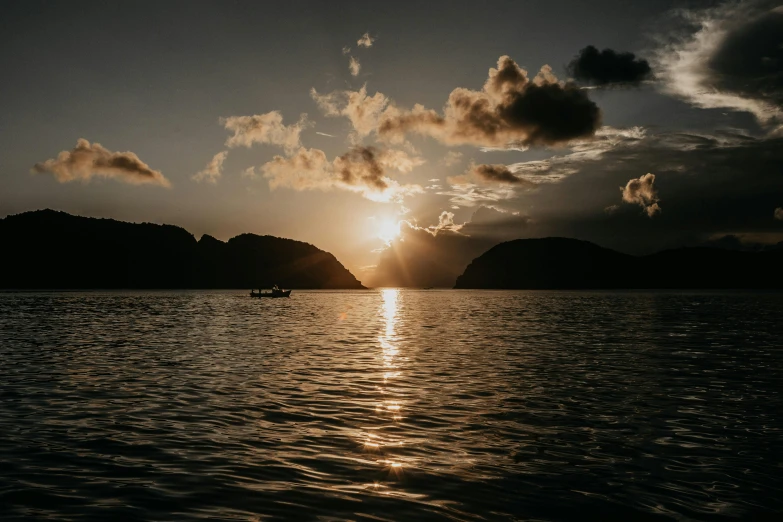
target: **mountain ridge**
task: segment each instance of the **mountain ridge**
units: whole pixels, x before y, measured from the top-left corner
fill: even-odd
[[[265,235],[241,234],[224,242],[205,234],[198,240],[184,228],[169,224],[132,223],[106,218],[92,218],[46,209],[8,216],[0,220],[0,240],[4,253],[0,258],[0,288],[100,289],[131,288],[240,288],[267,287],[277,284],[291,288],[360,289],[364,287],[333,255],[305,242]]]

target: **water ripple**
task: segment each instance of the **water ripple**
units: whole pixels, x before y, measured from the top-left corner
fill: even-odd
[[[0,518],[76,520],[434,520],[562,520],[591,518],[627,520],[716,520],[762,516],[783,512],[783,453],[778,447],[783,434],[783,296],[778,294],[411,291],[385,290],[352,292],[295,292],[290,300],[251,300],[239,292],[127,292],[0,294]]]

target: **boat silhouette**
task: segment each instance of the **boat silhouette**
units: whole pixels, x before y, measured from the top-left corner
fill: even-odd
[[[276,298],[289,297],[291,293],[291,290],[284,290],[279,288],[276,284],[270,291],[263,291],[259,288],[258,293],[251,289],[250,297],[265,298]]]

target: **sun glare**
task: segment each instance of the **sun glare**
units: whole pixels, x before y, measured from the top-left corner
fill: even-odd
[[[400,227],[398,222],[391,220],[383,220],[378,223],[377,237],[384,241],[388,245],[395,239],[399,236],[400,232]]]

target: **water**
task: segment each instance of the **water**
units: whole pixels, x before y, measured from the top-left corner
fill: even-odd
[[[783,511],[783,294],[510,292],[384,290],[349,292],[295,292],[290,300],[252,300],[242,292],[72,293],[0,294],[0,518],[75,520],[561,520],[595,518],[624,520],[752,518]]]

